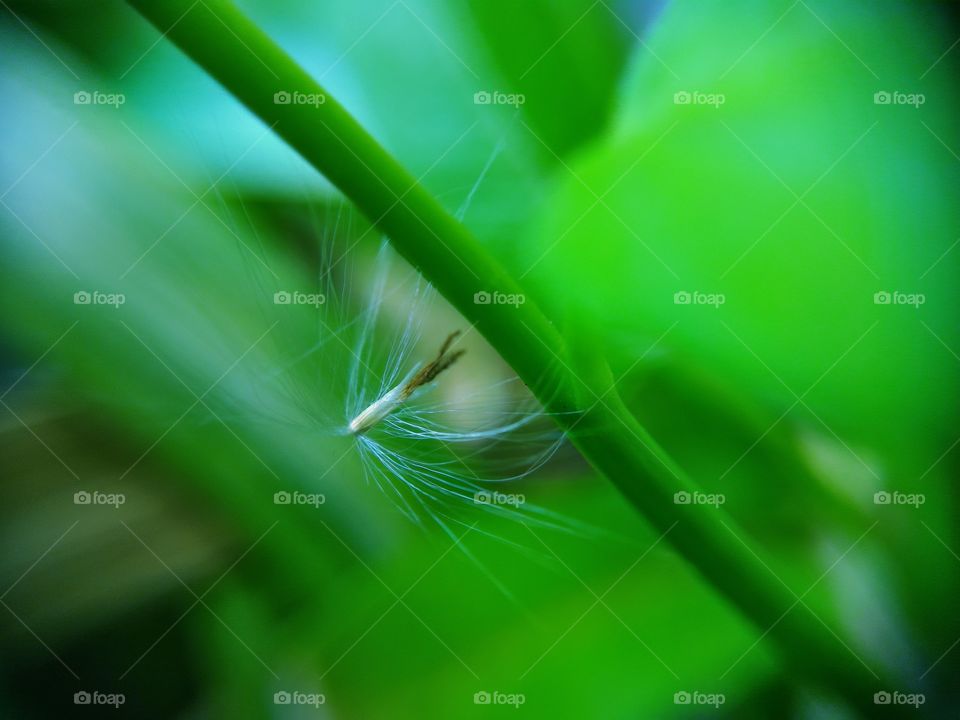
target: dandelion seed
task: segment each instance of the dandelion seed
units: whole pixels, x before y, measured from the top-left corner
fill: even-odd
[[[435,359],[423,367],[416,366],[401,383],[391,389],[356,416],[349,424],[349,431],[355,435],[364,433],[379,423],[395,411],[419,389],[429,384],[442,372],[454,364],[466,352],[462,349],[452,353],[448,350],[456,338],[461,334],[459,330],[450,334],[445,341]]]

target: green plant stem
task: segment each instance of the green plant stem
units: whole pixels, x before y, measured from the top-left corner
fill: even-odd
[[[519,307],[474,304],[473,294],[481,289],[520,294],[522,288],[466,229],[458,222],[318,84],[248,18],[226,0],[129,0],[130,4],[328,178],[383,232],[397,248],[491,343],[567,429],[574,444],[706,578],[767,635],[774,639],[788,665],[819,685],[832,690],[865,713],[873,712],[872,695],[884,683],[863,667],[839,639],[781,584],[739,538],[746,537],[721,510],[673,503],[675,492],[697,488],[637,421],[620,400],[604,361],[593,353],[593,343],[566,343],[549,319],[530,301]],[[324,104],[276,104],[273,99],[276,92],[321,94]]]

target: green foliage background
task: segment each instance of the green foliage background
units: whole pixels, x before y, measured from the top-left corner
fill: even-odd
[[[271,696],[283,688],[325,693],[322,714],[338,717],[467,717],[514,710],[473,705],[478,690],[525,694],[522,713],[539,717],[665,717],[705,710],[674,705],[676,691],[724,692],[730,717],[844,717],[843,707],[785,672],[774,647],[679,557],[608,484],[568,450],[518,489],[533,501],[605,531],[601,539],[526,530],[481,515],[465,543],[495,581],[436,529],[412,527],[364,477],[345,439],[320,433],[316,418],[338,411],[349,353],[313,314],[271,305],[273,291],[331,283],[346,290],[334,331],[367,305],[377,236],[327,183],[131,10],[120,5],[10,4],[3,21],[2,327],[6,376],[3,501],[3,714],[22,718],[77,711],[71,695],[81,689],[126,693],[125,712],[138,717],[287,717]],[[361,2],[312,6],[243,2],[242,8],[316,77],[452,211],[493,159],[464,220],[570,337],[584,338],[609,361],[632,410],[705,490],[726,494],[728,511],[777,577],[844,636],[856,661],[891,674],[904,692],[926,692],[931,716],[948,716],[958,623],[955,500],[957,417],[957,193],[960,174],[955,55],[956,23],[941,4],[740,2],[646,4]],[[505,370],[479,340],[464,371],[476,385],[495,381]],[[93,488],[127,495],[122,509],[76,507],[73,492]],[[295,488],[328,496],[322,509],[277,507],[272,493]],[[86,288],[126,294],[122,308],[76,306],[72,294]],[[124,92],[120,109],[74,105],[75,91]],[[925,493],[920,509],[874,505],[878,490]],[[474,104],[475,92],[524,92],[522,109]],[[922,307],[875,305],[874,292],[924,293]],[[874,92],[924,93],[920,108],[874,104]],[[723,293],[722,307],[675,305],[679,291]],[[440,302],[426,319],[428,341],[458,321]],[[674,104],[681,91],[724,94],[721,107]],[[323,271],[350,248],[331,280]]]

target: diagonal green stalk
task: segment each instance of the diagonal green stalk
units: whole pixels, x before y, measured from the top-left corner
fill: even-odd
[[[738,539],[745,536],[723,512],[673,502],[676,491],[696,491],[695,485],[637,421],[619,398],[606,363],[594,353],[595,343],[567,343],[548,318],[530,300],[519,307],[474,303],[476,291],[523,292],[517,283],[460,222],[456,221],[351,115],[248,18],[226,0],[129,0],[130,4],[328,178],[384,233],[396,247],[489,341],[557,418],[586,459],[612,482],[714,587],[775,641],[786,663],[811,681],[839,695],[866,714],[874,712],[873,691],[889,686],[858,662],[842,640],[776,580],[764,563]],[[323,95],[323,104],[276,103],[277,92]]]

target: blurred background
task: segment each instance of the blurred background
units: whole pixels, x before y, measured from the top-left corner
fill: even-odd
[[[568,446],[508,490],[582,528],[567,532],[515,522],[471,506],[455,510],[457,523],[411,522],[376,484],[352,441],[336,433],[355,385],[353,346],[378,283],[379,237],[337,191],[130,8],[119,2],[4,1],[0,3],[0,124],[2,447],[0,594],[0,717],[277,718],[479,717],[508,712],[534,717],[855,717],[844,704],[789,673],[766,632],[743,617]],[[637,417],[713,498],[772,574],[842,637],[852,660],[878,677],[876,705],[903,704],[931,717],[957,717],[960,548],[957,525],[960,210],[959,11],[948,2],[503,0],[366,0],[328,4],[244,0],[237,4],[300,63],[489,247],[567,334],[592,339]],[[450,424],[469,429],[491,407],[526,407],[526,399],[494,352],[474,333],[463,340],[468,355],[438,383]],[[394,259],[385,302],[371,333],[371,356],[386,363],[412,308],[424,330],[407,363],[431,357],[449,332],[468,324],[441,300],[411,305],[417,283],[413,270]],[[479,444],[472,462],[516,475],[543,448],[532,438],[515,453]],[[276,304],[277,292],[323,293],[323,304]],[[301,493],[324,501],[285,504],[276,493]]]

